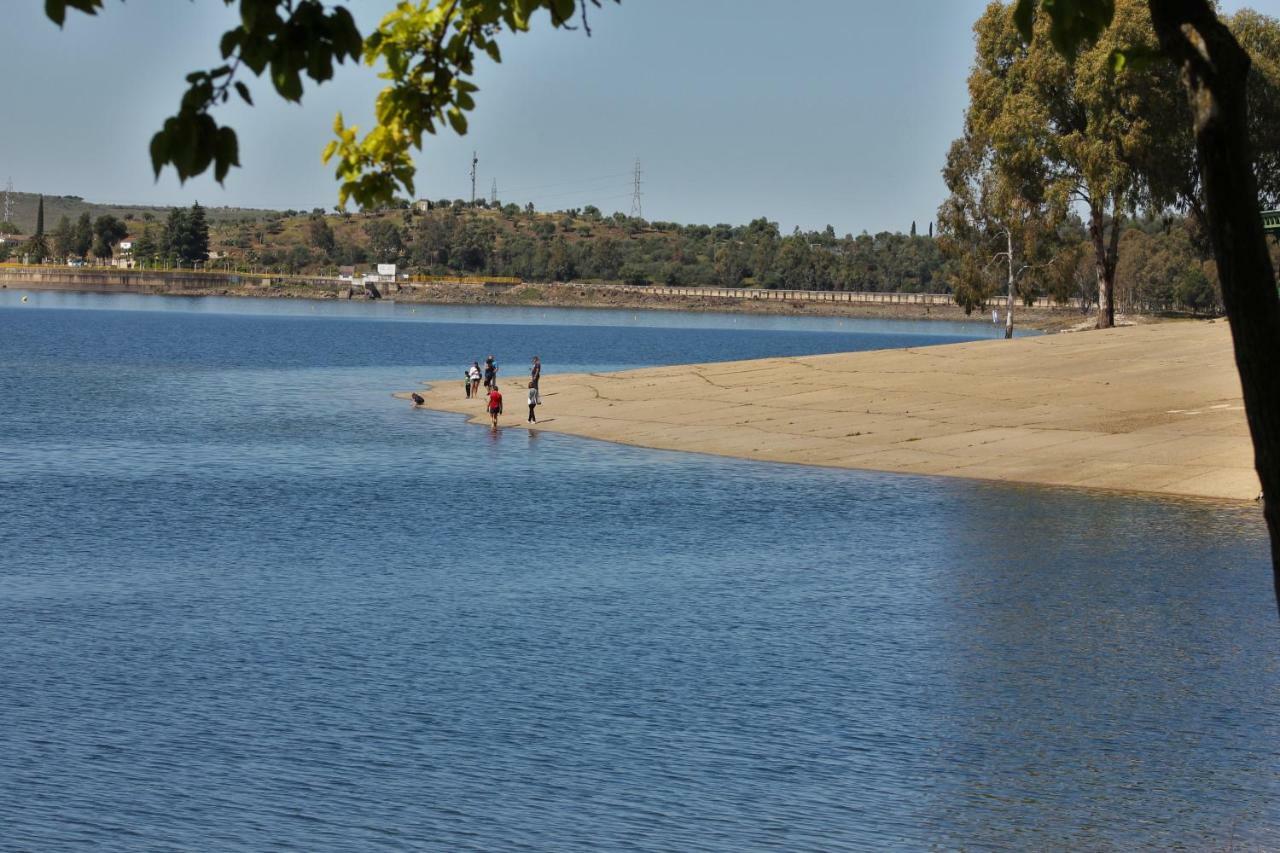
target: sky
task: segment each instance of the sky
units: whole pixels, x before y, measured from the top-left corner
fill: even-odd
[[[470,154],[478,153],[476,193],[487,198],[495,180],[499,199],[549,210],[594,204],[606,212],[631,209],[633,163],[642,164],[642,213],[648,220],[740,224],[762,215],[789,230],[834,227],[838,234],[927,228],[946,192],[940,174],[947,147],[961,131],[973,42],[971,28],[986,0],[798,0],[785,4],[747,0],[609,0],[589,14],[592,32],[552,30],[544,12],[531,33],[505,36],[500,66],[482,57],[477,64],[478,102],[467,136],[429,136],[418,160],[417,197],[470,198]],[[177,107],[188,71],[218,65],[218,38],[237,18],[220,0],[107,0],[107,10],[92,18],[71,12],[62,31],[44,17],[42,0],[5,0],[0,45],[5,131],[0,133],[0,184],[10,178],[16,190],[78,196],[97,202],[312,209],[337,203],[337,183],[320,158],[336,113],[367,129],[380,82],[374,69],[347,64],[324,86],[309,85],[301,106],[279,100],[266,81],[249,78],[257,106],[227,105],[216,115],[239,132],[242,168],[233,170],[222,187],[206,176],[180,184],[170,169],[155,181],[146,149],[151,136]],[[349,0],[362,32],[372,29],[393,0]],[[1280,0],[1225,1],[1225,12],[1249,6],[1280,18]]]

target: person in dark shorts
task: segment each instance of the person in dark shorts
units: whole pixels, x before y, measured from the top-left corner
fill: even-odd
[[[478,362],[474,362],[469,371],[470,383],[470,391],[468,396],[474,398],[478,398],[482,376],[482,372]]]
[[[538,404],[538,389],[531,384],[528,389],[528,416],[527,421],[530,423],[537,423],[535,409]]]
[[[487,410],[491,418],[492,429],[496,429],[498,425],[498,418],[502,411],[502,396],[495,382],[490,388],[487,403]]]

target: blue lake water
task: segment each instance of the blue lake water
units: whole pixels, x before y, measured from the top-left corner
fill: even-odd
[[[540,353],[548,389],[561,371],[928,344],[992,334],[989,327],[737,316],[102,296],[0,291],[0,850],[370,850],[819,849],[864,848],[1255,849],[1280,846],[1280,651],[1262,518],[1254,507],[777,465],[650,451],[521,430],[491,432],[389,397],[492,352],[511,373]]]

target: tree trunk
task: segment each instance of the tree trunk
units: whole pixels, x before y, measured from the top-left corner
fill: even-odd
[[[1015,296],[1015,266],[1014,249],[1011,231],[1006,231],[1007,243],[1008,277],[1008,287],[1006,301],[1006,308],[1005,339],[1011,339],[1013,335],[1013,316]]]
[[[1106,238],[1103,201],[1090,200],[1089,232],[1094,251],[1094,258],[1098,292],[1098,314],[1097,329],[1110,328],[1114,326],[1114,264],[1109,264],[1108,247]],[[1118,248],[1117,240],[1118,228],[1113,223],[1112,243],[1114,247],[1113,254]]]
[[[1247,417],[1255,451],[1255,463],[1264,492],[1264,513],[1271,540],[1273,578],[1280,607],[1280,300],[1263,230],[1247,126],[1246,82],[1251,61],[1206,0],[1149,0],[1149,7],[1162,50],[1181,67],[1193,115],[1193,125],[1203,185],[1206,219],[1222,286],[1224,304],[1230,324]]]

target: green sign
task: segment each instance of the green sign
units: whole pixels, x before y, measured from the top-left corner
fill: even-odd
[[[1264,229],[1267,233],[1280,234],[1280,210],[1262,211],[1262,217]]]

